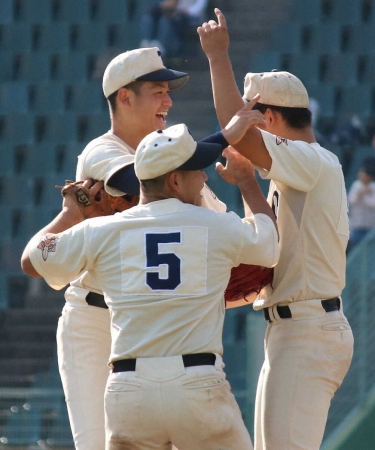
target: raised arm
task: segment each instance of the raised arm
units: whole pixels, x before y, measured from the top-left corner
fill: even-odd
[[[197,29],[199,35],[202,48],[208,58],[210,69],[214,102],[217,116],[221,126],[225,127],[231,119],[243,105],[244,101],[238,89],[235,79],[228,51],[229,47],[229,36],[226,21],[224,16],[220,10],[216,8],[215,12],[218,21],[210,20]],[[272,162],[271,158],[264,144],[260,130],[256,127],[250,127],[242,140],[235,144],[235,148],[243,155],[252,161],[255,165],[269,170]],[[255,97],[251,103],[252,107],[261,98]]]
[[[237,87],[228,51],[229,47],[229,36],[225,18],[219,9],[215,8],[215,13],[219,22],[211,20],[202,24],[197,30],[199,35],[202,48],[208,59],[210,68],[214,102],[219,122],[222,127],[226,125],[234,115],[243,105],[243,99]]]

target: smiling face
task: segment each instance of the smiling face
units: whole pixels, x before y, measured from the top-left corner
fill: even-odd
[[[172,101],[169,95],[169,86],[168,82],[151,82],[147,81],[142,83],[139,93],[130,92],[129,97],[131,104],[131,109],[132,119],[134,119],[142,131],[143,137],[152,132],[158,129],[166,129],[166,118],[169,109],[172,105]]]

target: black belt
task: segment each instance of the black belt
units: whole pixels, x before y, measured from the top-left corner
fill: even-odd
[[[199,353],[193,354],[182,355],[183,362],[185,367],[197,366],[204,365],[215,365],[216,356],[211,353]],[[115,372],[135,371],[136,367],[136,359],[125,359],[112,362],[112,371]]]
[[[104,300],[104,296],[100,294],[98,294],[94,292],[89,292],[86,297],[86,301],[89,305],[98,307],[108,309],[108,307]]]
[[[327,313],[340,310],[340,299],[338,297],[334,298],[325,300],[321,300],[321,302],[322,306]],[[279,317],[282,319],[292,318],[292,314],[290,309],[288,305],[280,306],[279,305],[276,307]],[[270,318],[269,312],[269,308],[264,308],[263,310],[264,316],[266,321],[271,322],[273,321]]]

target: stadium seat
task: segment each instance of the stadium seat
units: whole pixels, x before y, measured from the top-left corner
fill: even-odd
[[[46,23],[50,22],[51,18],[51,0],[22,0],[18,2],[18,7],[16,20],[32,24],[39,24]]]
[[[78,82],[69,87],[69,93],[69,109],[78,113],[94,114],[103,111],[105,105],[105,101],[101,85],[99,82],[92,82],[78,83]]]
[[[57,23],[49,22],[51,23],[35,26],[34,28],[35,42],[34,46],[34,50],[44,51],[47,52],[62,53],[68,51],[70,48],[70,28],[69,24],[65,23]]]
[[[94,12],[93,21],[97,22],[101,22],[109,24],[120,24],[125,27],[129,27],[129,12],[131,5],[129,1],[125,0],[112,0],[109,2],[106,0],[99,0],[96,4]]]
[[[29,52],[33,49],[33,45],[34,41],[31,25],[26,23],[13,23],[11,24],[5,24],[0,27],[0,50],[16,52]]]
[[[46,142],[60,144],[77,141],[78,133],[77,119],[75,113],[65,113],[63,114],[57,114],[46,116],[40,116],[36,118],[36,138],[38,142]]]
[[[318,102],[320,107],[319,116],[324,119],[331,118],[335,117],[336,111],[336,104],[337,100],[336,95],[336,87],[327,84],[319,83],[318,84],[312,83],[306,83],[306,87],[310,97],[315,98]]]
[[[0,150],[2,161],[0,165],[0,176],[4,175],[8,175],[10,176],[14,174],[15,172],[15,146],[8,143],[9,144],[1,145],[0,143]]]
[[[374,22],[364,24],[352,26],[351,29],[351,37],[348,43],[348,51],[356,53],[360,55],[371,55],[375,54],[375,48],[372,44],[375,38],[375,31]]]
[[[129,18],[131,25],[132,33],[138,36],[138,43],[140,39],[139,32],[139,25],[141,18],[153,5],[157,4],[161,0],[137,0],[136,2],[132,2],[131,6],[129,10]]]
[[[10,82],[5,82],[0,85],[0,114],[27,113],[29,106],[29,87],[27,83],[20,81],[14,81]]]
[[[275,51],[262,51],[264,52],[254,53],[252,56],[250,61],[249,70],[251,72],[257,72],[270,71],[273,69],[281,69],[281,56],[279,52]]]
[[[10,81],[14,78],[16,57],[15,53],[11,51],[1,50],[0,53],[1,68],[0,75],[0,83],[7,82],[5,81]]]
[[[51,79],[61,81],[67,83],[80,83],[88,80],[88,56],[86,52],[66,52],[64,53],[52,55],[51,72]]]
[[[32,94],[30,104],[30,109],[37,114],[54,114],[63,113],[66,108],[66,88],[64,84],[60,82],[45,82],[43,83],[36,84],[31,88]]]
[[[97,54],[107,49],[109,44],[108,39],[108,27],[106,24],[96,23],[92,23],[88,24],[84,24],[76,25],[72,26],[71,35],[71,47],[73,51],[82,51],[89,52]]]
[[[14,228],[13,219],[13,207],[9,206],[0,205],[0,215],[1,219],[0,224],[0,240],[5,241],[11,240],[13,237]],[[1,278],[0,281],[2,281]]]
[[[343,0],[339,1],[333,1],[332,4],[331,15],[330,13],[329,19],[333,22],[338,23],[341,25],[350,25],[359,24],[364,21],[362,15],[363,1]]]
[[[358,61],[358,57],[356,54],[348,53],[342,53],[335,55],[330,55],[329,57],[325,58],[326,62],[326,69],[322,81],[330,83],[337,86],[348,86],[357,84]]]
[[[49,52],[43,52],[35,51],[33,52],[22,53],[17,55],[18,59],[17,71],[16,76],[17,80],[28,81],[28,82],[37,83],[50,80],[51,56]]]
[[[374,94],[375,96],[374,86],[371,84],[365,84],[361,85],[357,85],[342,89],[341,97],[338,110],[338,114],[343,117],[347,117],[353,115],[358,115],[362,119],[366,119],[370,117],[374,112]]]
[[[56,161],[57,165],[56,168],[56,172],[63,175],[67,179],[75,179],[76,165],[77,167],[78,157],[82,152],[85,146],[84,143],[73,142],[63,145],[58,145],[56,148]]]
[[[305,50],[307,50],[321,54],[326,54],[339,53],[341,49],[342,37],[343,28],[339,24],[335,23],[321,23],[319,24],[315,24],[311,29],[311,33],[307,44]]]
[[[2,0],[0,3],[0,24],[8,24],[12,23],[14,18],[13,15],[13,0]]]
[[[301,54],[292,55],[289,62],[289,71],[298,77],[304,84],[308,83],[313,84],[318,83],[319,79],[319,55],[315,53],[299,53]]]
[[[302,26],[298,23],[287,23],[283,22],[276,25],[273,32],[271,40],[270,47],[275,51],[286,54],[300,54],[302,49]]]
[[[65,22],[71,24],[86,23],[90,21],[92,13],[90,0],[57,0],[54,4],[54,8],[52,12],[53,20],[60,22]]]
[[[46,208],[50,208],[52,210],[60,210],[62,202],[61,190],[55,187],[57,185],[62,185],[65,183],[65,179],[61,179],[55,174],[45,174],[45,176],[40,180],[41,182],[40,196],[38,200],[38,206]]]
[[[229,344],[233,343],[236,339],[237,317],[237,312],[238,312],[236,308],[234,308],[226,310],[223,329],[223,341],[225,344]]]
[[[0,144],[5,143],[20,144],[33,143],[35,140],[35,124],[34,117],[30,114],[9,114],[0,116]]]
[[[363,64],[361,73],[359,73],[359,77],[360,81],[366,84],[369,84],[373,83],[374,79],[375,67],[375,55],[373,54],[371,55],[366,55],[366,56],[362,58]]]
[[[130,24],[132,25],[127,27],[120,24],[112,24],[108,29],[108,41],[110,46],[120,49],[119,53],[139,47],[140,37],[139,32],[135,33],[132,32],[133,23]]]
[[[23,207],[30,206],[34,206],[34,181],[32,177],[28,176],[20,175],[14,175],[14,174],[6,176],[4,175],[0,177],[1,194],[0,195],[0,204],[4,207],[15,207],[19,205]]]
[[[79,121],[79,136],[78,141],[83,144],[87,144],[88,142],[106,132],[110,129],[110,124],[109,115],[107,111],[102,113],[95,114],[89,115],[84,115],[80,116]]]
[[[52,174],[57,172],[57,165],[56,148],[55,144],[45,143],[36,144],[27,146],[23,146],[22,151],[23,164],[20,173],[25,173],[30,175],[34,177],[42,177],[48,174]]]
[[[9,297],[8,299],[9,293],[7,276],[4,272],[0,272],[0,310],[4,310],[8,308],[9,308]]]
[[[291,7],[291,22],[296,23],[303,25],[308,25],[320,23],[322,17],[321,10],[321,0],[307,0],[309,1],[294,0],[294,1]]]

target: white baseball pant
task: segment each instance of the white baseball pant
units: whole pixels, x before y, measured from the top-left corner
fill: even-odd
[[[135,371],[113,373],[109,376],[105,394],[106,428],[107,435],[106,450],[118,450],[126,448],[130,450],[170,450],[173,444],[180,450],[252,450],[253,446],[248,432],[244,424],[241,413],[222,368],[221,358],[217,355],[215,367],[208,365],[185,367],[181,356],[154,358],[138,358]]]
[[[59,320],[57,332],[57,342],[59,369],[68,409],[69,418],[76,450],[101,450],[105,449],[104,404],[104,395],[107,379],[110,371],[108,364],[111,343],[110,328],[110,315],[108,309],[88,305],[78,306],[72,306],[66,303]]]
[[[319,300],[309,300],[288,304],[292,314],[292,319],[282,319],[278,317],[276,306],[272,308],[271,316],[274,321],[268,325],[265,337],[265,359],[258,382],[255,413],[255,450],[275,449],[280,450],[319,450],[322,441],[331,400],[342,382],[350,366],[353,352],[353,334],[347,319],[341,311],[325,312]]]

